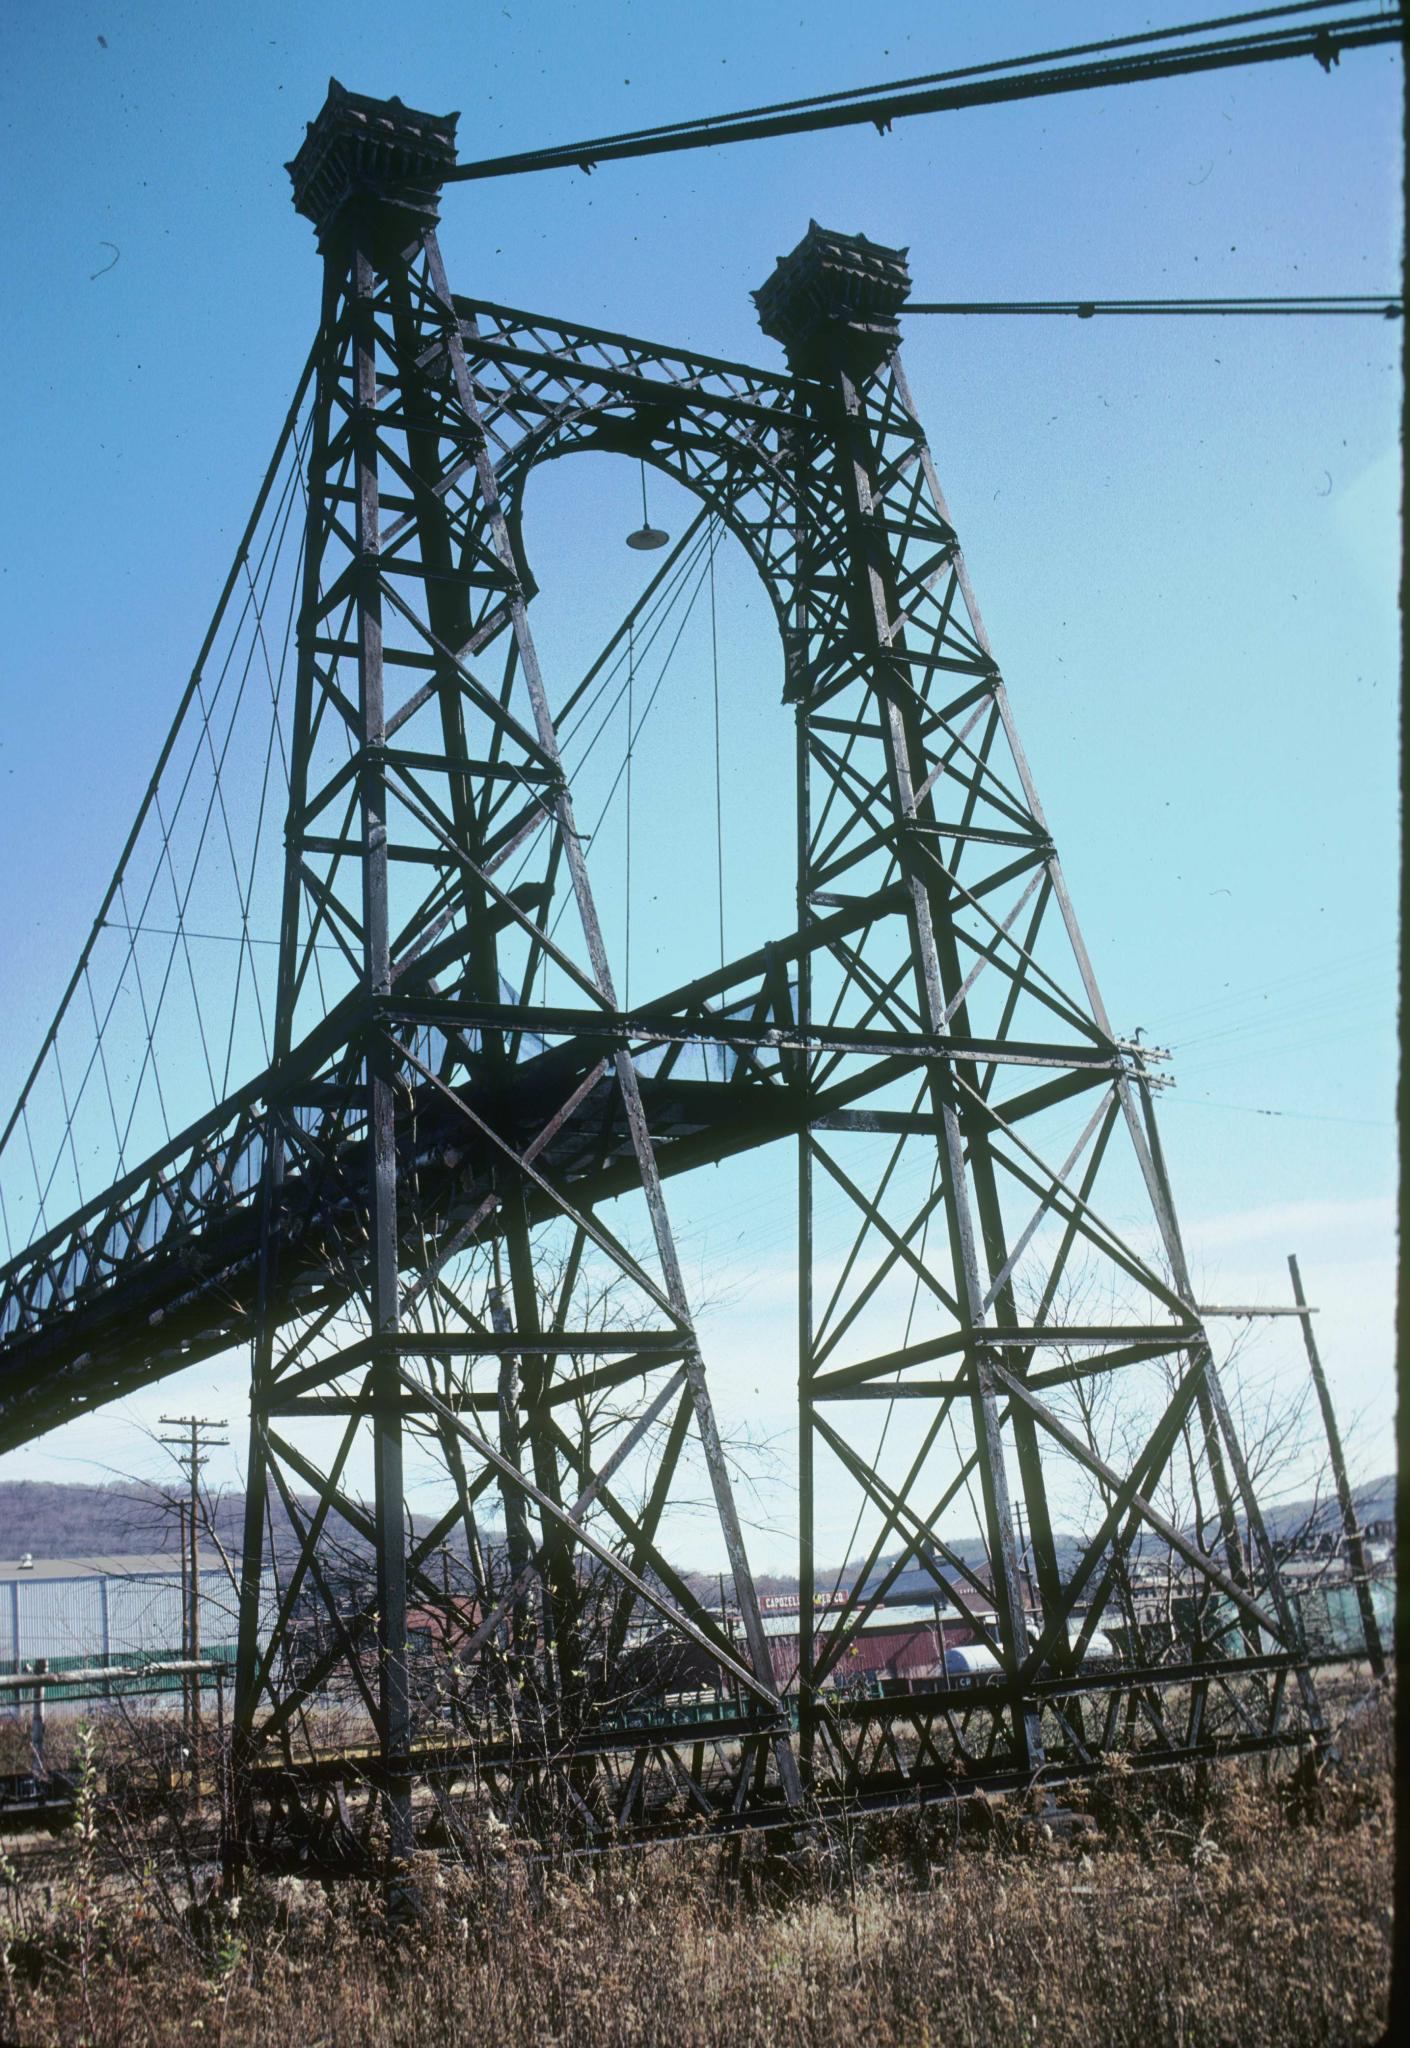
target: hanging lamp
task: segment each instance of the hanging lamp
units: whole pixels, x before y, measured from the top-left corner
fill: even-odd
[[[666,545],[670,538],[668,532],[650,525],[647,506],[645,464],[643,459],[640,465],[643,521],[640,528],[628,534],[626,541],[628,546],[640,551],[655,551]]]

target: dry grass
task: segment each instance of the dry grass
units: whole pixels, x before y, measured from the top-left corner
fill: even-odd
[[[1204,1781],[1114,1779],[1090,1798],[1092,1827],[1068,1843],[1047,1839],[1003,1807],[982,1810],[955,1840],[947,1817],[899,1823],[788,1858],[754,1847],[735,1886],[724,1883],[722,1851],[705,1845],[554,1870],[488,1851],[474,1866],[417,1868],[425,1914],[415,1933],[383,1937],[377,1899],[366,1889],[268,1881],[251,1886],[235,1912],[218,1901],[192,1914],[180,1868],[154,1869],[142,1882],[99,1878],[97,1843],[74,1843],[47,1899],[37,1878],[8,1887],[10,1926],[0,1987],[0,2038],[31,2044],[277,2044],[285,2048],[436,2048],[463,2040],[488,2048],[551,2043],[623,2048],[859,2043],[875,2048],[936,2042],[1003,2048],[1027,2044],[1239,2044],[1369,2043],[1383,2029],[1390,1946],[1390,1714],[1383,1706],[1361,1717],[1345,1740],[1346,1767],[1313,1789],[1229,1766]]]

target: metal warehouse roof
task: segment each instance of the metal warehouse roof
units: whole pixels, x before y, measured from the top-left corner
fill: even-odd
[[[180,1554],[170,1553],[100,1554],[80,1557],[34,1558],[28,1563],[20,1563],[25,1553],[0,1559],[0,1583],[78,1580],[107,1577],[117,1578],[178,1577],[181,1571]],[[202,1571],[223,1569],[213,1557],[208,1563],[203,1560]]]
[[[877,1607],[862,1626],[862,1633],[890,1633],[913,1630],[920,1627],[934,1628],[937,1608],[933,1605]],[[795,1612],[765,1612],[763,1621],[765,1636],[797,1636],[800,1616]],[[839,1610],[817,1610],[814,1617],[815,1633],[824,1633],[836,1626]],[[939,1609],[939,1621],[953,1625],[963,1623],[965,1617],[941,1602]],[[992,1609],[968,1608],[968,1614],[984,1618]]]

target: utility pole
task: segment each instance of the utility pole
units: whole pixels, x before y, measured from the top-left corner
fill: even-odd
[[[200,1656],[200,1496],[199,1475],[210,1450],[228,1445],[229,1437],[218,1437],[211,1433],[226,1427],[225,1419],[213,1420],[190,1416],[160,1418],[162,1427],[180,1431],[179,1435],[161,1437],[158,1441],[170,1448],[188,1480],[188,1498],[183,1508],[182,1562],[184,1590],[182,1655],[196,1664]],[[185,1725],[190,1754],[191,1792],[194,1801],[200,1798],[202,1733],[199,1671],[192,1671],[183,1683]]]
[[[1326,1434],[1350,1567],[1360,1609],[1364,1638],[1373,1675],[1378,1683],[1384,1679],[1386,1669],[1384,1652],[1371,1594],[1362,1535],[1347,1472],[1342,1442],[1312,1325],[1312,1311],[1306,1303],[1296,1255],[1288,1255],[1289,1270],[1313,1380]]]
[[[1028,1609],[1032,1611],[1035,1605],[1033,1587],[1031,1537],[1025,1527],[1021,1503],[1015,1498],[1014,1509],[1016,1528],[1019,1541],[1019,1564]]]
[[[187,1656],[191,1594],[190,1589],[190,1550],[188,1534],[188,1501],[178,1498],[176,1502],[180,1567],[181,1656]],[[182,1743],[188,1758],[193,1752],[193,1738],[191,1708],[191,1691],[189,1677],[184,1675],[181,1681],[182,1707]]]

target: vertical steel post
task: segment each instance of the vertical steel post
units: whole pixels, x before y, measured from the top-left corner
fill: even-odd
[[[108,1576],[104,1575],[99,1580],[100,1623],[102,1660],[105,1669],[111,1667],[112,1657],[111,1626],[111,1608]],[[111,1681],[105,1681],[103,1691],[104,1698],[111,1697]]]
[[[1202,1415],[1210,1417],[1207,1427],[1211,1470],[1218,1487],[1223,1473],[1222,1444],[1244,1514],[1250,1554],[1262,1558],[1268,1589],[1286,1648],[1305,1651],[1305,1634],[1286,1588],[1239,1439],[1208,1338],[1192,1354],[1192,1365],[1203,1375],[1199,1395]],[[1119,1088],[1138,1160],[1148,1187],[1176,1286],[1183,1299],[1193,1304],[1195,1298],[1163,1152],[1152,1109],[1149,1084],[1143,1079],[1140,1086],[1145,1125],[1138,1119],[1131,1084],[1122,1081]],[[1329,1737],[1311,1668],[1303,1658],[1295,1666],[1296,1681],[1314,1738],[1323,1745]],[[1221,1511],[1229,1528],[1234,1526],[1234,1502],[1221,1496]],[[1250,1652],[1257,1653],[1259,1644],[1249,1641]],[[1230,1549],[1231,1567],[1238,1551]]]
[[[231,1737],[231,1797],[228,1808],[226,1865],[233,1874],[248,1818],[245,1766],[263,1678],[262,1607],[269,1486],[266,1420],[273,1381],[279,1274],[278,1239],[287,1156],[285,1133],[277,1111],[265,1116],[259,1216],[260,1233],[251,1368],[251,1393],[239,1594],[239,1619]],[[275,1076],[289,1056],[294,1040],[303,880],[292,847],[307,798],[315,666],[314,642],[327,517],[324,487],[337,360],[334,337],[347,266],[330,251],[325,253],[319,333],[314,362],[314,407],[307,470],[307,518],[302,574],[286,837],[292,842],[285,863],[272,1054]]]
[[[798,1252],[797,1268],[799,1552],[799,1597],[797,1686],[800,1764],[804,1785],[811,1785],[819,1719],[814,1687],[816,1595],[814,1438],[815,1434],[814,1379],[813,1168],[806,1104],[812,1081],[812,1056],[805,1048],[798,1056],[794,1085],[803,1098],[797,1153]],[[812,830],[807,705],[802,704],[796,714],[797,912],[799,932],[805,932],[811,917],[809,857]],[[804,946],[799,955],[798,1024],[805,1034],[812,1022],[811,952]],[[807,565],[800,561],[800,583],[807,577]],[[806,535],[800,528],[797,544],[802,551]]]
[[[216,1696],[216,1764],[219,1828],[222,1845],[228,1840],[230,1833],[230,1789],[225,1692],[225,1671],[223,1663],[217,1665],[215,1674]]]
[[[376,1542],[379,1745],[392,1867],[406,1863],[412,1846],[409,1764],[410,1710],[406,1662],[407,1615],[401,1394],[395,1341],[400,1321],[394,1080],[390,1044],[374,1027],[365,1046],[371,1166],[368,1190],[372,1400]],[[356,534],[355,564],[362,860],[363,994],[376,1000],[391,992],[390,930],[380,538],[376,300],[377,274],[370,246],[371,224],[359,221],[352,249],[349,306],[353,352],[353,439]]]
[[[36,1680],[33,1693],[30,1735],[32,1770],[36,1778],[45,1779],[48,1774],[46,1754],[45,1695],[44,1677],[48,1669],[48,1658],[37,1657],[32,1664]]]
[[[809,336],[812,374],[805,388],[830,449],[845,520],[841,544],[852,633],[866,664],[885,748],[893,814],[901,836],[917,822],[919,779],[914,765],[915,735],[903,644],[893,623],[900,615],[884,518],[878,461],[866,418],[866,386],[890,353],[875,351],[875,336],[836,318],[820,322]],[[971,1405],[1001,1641],[1013,1673],[1023,1664],[1028,1650],[1016,1537],[1005,1463],[991,1347],[972,1339],[965,1358],[973,1380]],[[977,1332],[985,1321],[978,1234],[971,1195],[968,1133],[950,1068],[937,1061],[930,1075],[932,1107],[940,1128],[940,1159],[955,1285],[964,1325]],[[934,909],[926,879],[902,854],[916,1003],[927,1031],[944,1038],[950,1030]],[[1017,1697],[1013,1703],[1015,1740],[1024,1768],[1035,1769],[1044,1759],[1037,1704]]]
[[[264,1126],[264,1163],[260,1201],[260,1235],[251,1372],[250,1413],[240,1565],[238,1623],[230,1756],[231,1796],[226,1807],[223,1860],[227,1881],[233,1881],[241,1861],[250,1818],[245,1772],[262,1679],[263,1642],[262,1586],[265,1566],[265,1525],[268,1503],[268,1477],[265,1420],[272,1376],[275,1327],[273,1231],[283,1177],[283,1144],[269,1119]]]
[[[1360,1609],[1365,1644],[1374,1677],[1379,1681],[1385,1677],[1386,1666],[1383,1645],[1373,1604],[1363,1540],[1347,1470],[1342,1441],[1326,1377],[1313,1330],[1311,1309],[1307,1305],[1296,1255],[1289,1255],[1288,1261],[1293,1291],[1328,1445],[1348,1557]]]
[[[510,610],[520,669],[530,702],[538,743],[560,776],[551,798],[594,980],[600,992],[614,1008],[617,998],[568,782],[562,771],[558,738],[529,621],[522,574],[467,366],[464,343],[434,229],[423,236],[428,274],[445,313],[448,363],[461,405],[476,434],[474,458],[493,548],[512,584]],[[689,1333],[683,1360],[696,1426],[736,1590],[742,1630],[756,1675],[772,1688],[772,1667],[755,1585],[723,1449],[661,1185],[661,1179],[631,1051],[624,1045],[614,1054],[613,1065],[667,1295],[683,1333]],[[801,1798],[801,1784],[789,1737],[781,1734],[774,1746],[780,1781],[791,1804]]]

